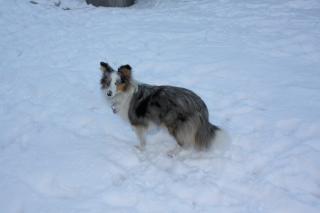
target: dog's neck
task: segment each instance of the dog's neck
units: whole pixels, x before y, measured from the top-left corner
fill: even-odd
[[[111,102],[111,107],[114,113],[116,113],[120,115],[124,120],[128,120],[128,112],[133,94],[137,91],[138,87],[138,82],[132,79],[126,91],[121,93],[116,94],[112,99]]]

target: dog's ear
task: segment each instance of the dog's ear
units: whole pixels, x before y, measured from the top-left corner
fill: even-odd
[[[103,62],[100,62],[100,70],[103,72],[109,72],[109,73],[113,71],[112,67],[107,63]]]
[[[118,72],[120,76],[122,81],[125,82],[129,82],[131,79],[132,74],[132,70],[131,66],[127,64],[128,65],[123,65],[118,68]]]

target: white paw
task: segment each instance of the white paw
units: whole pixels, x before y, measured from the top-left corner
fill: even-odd
[[[141,146],[139,143],[139,145],[135,145],[135,149],[136,148],[140,151],[144,151],[145,150],[145,146]]]
[[[167,154],[170,158],[172,158],[178,155],[182,149],[181,148],[181,147],[177,145],[174,149],[168,151]]]
[[[171,150],[167,152],[167,156],[171,158],[175,157],[177,154],[176,150]]]

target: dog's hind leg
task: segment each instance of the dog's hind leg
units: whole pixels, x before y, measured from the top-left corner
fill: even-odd
[[[169,157],[173,157],[179,154],[180,151],[184,148],[190,147],[194,140],[194,131],[191,127],[190,129],[190,124],[186,122],[178,126],[179,127],[175,126],[175,128],[168,128],[169,132],[175,139],[177,144],[176,145],[173,149],[168,151],[167,154]]]
[[[146,142],[145,135],[147,129],[145,128],[147,127],[139,126],[135,126],[134,129],[136,134],[138,138],[140,143],[138,144],[140,145],[136,145],[136,148],[142,151],[145,149]]]

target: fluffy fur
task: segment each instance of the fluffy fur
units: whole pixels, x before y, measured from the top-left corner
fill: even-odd
[[[143,149],[146,143],[145,134],[151,123],[167,128],[168,132],[175,138],[179,147],[194,146],[199,149],[208,149],[214,140],[217,133],[220,129],[216,126],[210,123],[208,119],[208,110],[202,99],[193,92],[187,89],[173,86],[155,86],[136,82],[132,77],[132,68],[128,65],[120,66],[117,71],[104,62],[100,62],[100,69],[102,70],[101,89],[111,104],[114,113],[118,114],[132,125],[140,141],[139,149]]]

